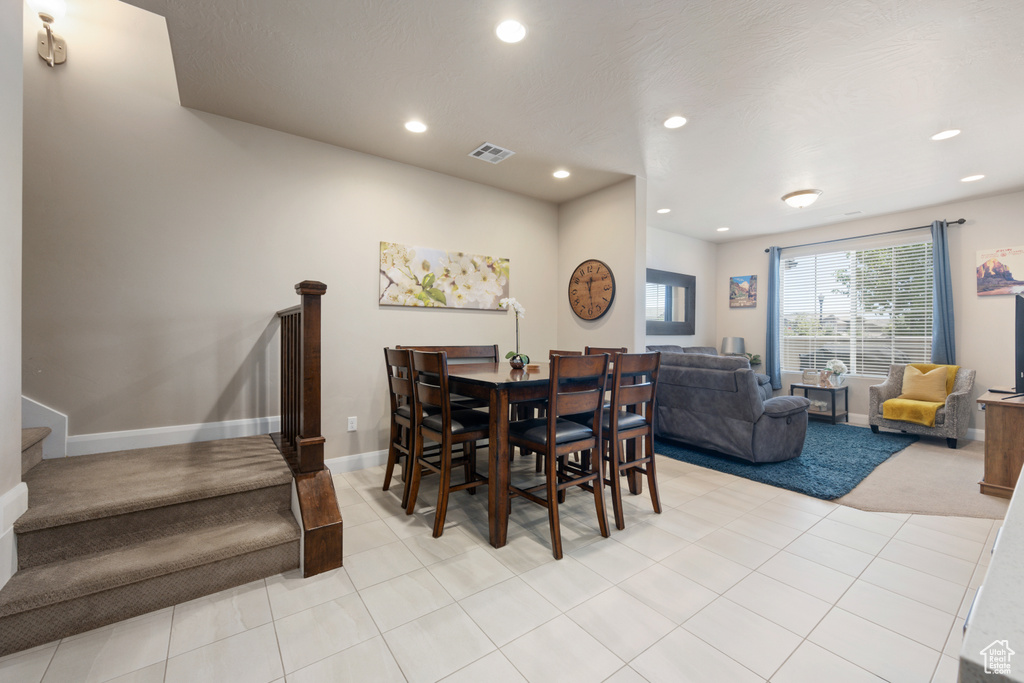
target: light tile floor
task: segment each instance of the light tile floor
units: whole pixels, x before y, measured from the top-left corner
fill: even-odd
[[[434,480],[425,481],[417,514],[407,518],[399,508],[400,482],[382,493],[383,468],[377,467],[334,477],[345,520],[345,568],[304,581],[292,571],[0,659],[0,682],[209,682],[434,681],[696,681],[893,681],[954,683],[964,615],[985,574],[998,520],[864,512],[660,457],[659,477],[665,510],[655,516],[647,496],[627,497],[626,530],[599,537],[591,495],[573,489],[561,509],[565,559],[556,563],[550,553],[546,510],[524,501],[515,501],[507,546],[497,551],[487,543],[486,494],[454,494],[443,538],[432,539]],[[516,459],[516,479],[532,476],[532,458]]]

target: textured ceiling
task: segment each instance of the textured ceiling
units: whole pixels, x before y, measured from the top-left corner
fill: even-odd
[[[1017,0],[840,0],[767,2],[763,0],[504,0],[495,3],[476,0],[130,0],[132,4],[166,16],[182,105],[555,202],[575,198],[632,174],[648,179],[648,225],[714,241],[789,230],[892,212],[1024,188],[1024,4]],[[509,147],[517,154],[497,166],[465,156],[483,141]],[[493,26],[511,16],[528,25],[527,39],[516,45],[500,43]],[[808,187],[824,190],[820,201],[809,209],[792,210],[778,199],[787,192]],[[430,126],[422,136],[406,133],[402,124],[415,117]],[[931,134],[954,126],[964,133],[943,143],[930,141]],[[668,131],[661,122],[675,113],[690,119],[685,127]],[[573,172],[569,179],[557,181],[550,174],[561,166]],[[966,185],[958,179],[978,172],[988,177]]]

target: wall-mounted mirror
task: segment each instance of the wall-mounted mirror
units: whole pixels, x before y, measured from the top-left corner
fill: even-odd
[[[646,282],[646,331],[648,335],[695,335],[695,276],[653,269],[647,269]]]

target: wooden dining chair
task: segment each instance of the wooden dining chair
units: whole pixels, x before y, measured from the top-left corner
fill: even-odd
[[[547,399],[528,401],[520,403],[514,404],[515,419],[525,419],[533,417],[543,417],[546,413]],[[549,360],[552,355],[569,356],[581,356],[584,352],[569,350],[557,350],[553,349],[549,351]],[[536,460],[536,472],[540,474],[543,470],[543,456],[539,454]],[[521,453],[525,456],[531,454],[530,449],[521,449]]]
[[[405,482],[402,500],[403,509],[408,505],[409,485],[408,475],[418,435],[418,421],[413,411],[413,392],[411,358],[409,350],[384,348],[391,409],[390,432],[387,461],[383,486],[384,492],[389,490],[395,466],[400,458],[404,458],[402,469],[402,477]]]
[[[585,356],[551,356],[547,417],[514,421],[509,426],[509,445],[529,449],[545,456],[545,483],[525,489],[510,484],[509,491],[511,497],[522,497],[547,508],[553,556],[557,559],[563,557],[558,508],[560,495],[571,487],[579,487],[593,493],[601,536],[607,537],[609,533],[603,497],[603,477],[600,467],[587,467],[569,461],[567,456],[574,452],[600,448],[604,391],[609,359],[607,354]],[[587,413],[596,427],[588,427],[560,416]]]
[[[494,363],[498,362],[499,346],[495,345],[447,345],[423,346],[401,345],[396,347],[402,349],[417,350],[427,352],[445,352],[449,363],[456,364],[480,362],[484,363],[489,362]],[[452,402],[456,404],[456,408],[481,408],[487,405],[486,401],[456,394],[451,397]]]
[[[487,440],[489,433],[489,414],[479,410],[454,408],[449,398],[449,378],[446,352],[411,351],[413,390],[413,411],[417,419],[419,432],[410,469],[409,494],[405,514],[413,514],[423,470],[439,474],[438,494],[433,531],[434,538],[442,536],[450,492],[468,489],[470,494],[475,494],[475,488],[488,483],[488,479],[476,472],[476,449],[478,441]],[[435,459],[425,455],[424,443],[429,440],[441,445]],[[452,469],[457,465],[463,465],[465,482],[452,485]],[[463,456],[453,459],[452,448],[461,443]]]
[[[600,451],[608,468],[606,483],[610,484],[616,528],[625,529],[621,488],[622,475],[625,474],[630,491],[635,495],[641,491],[639,475],[646,475],[654,512],[661,514],[661,507],[657,484],[656,465],[653,443],[653,425],[657,384],[660,365],[660,352],[618,355],[613,372],[610,409],[605,411],[602,420],[602,447]],[[641,439],[643,443],[643,457],[635,457],[638,451]],[[623,442],[632,442],[624,453]]]

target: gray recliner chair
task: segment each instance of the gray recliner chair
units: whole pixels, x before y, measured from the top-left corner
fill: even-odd
[[[757,381],[746,358],[687,353],[677,354],[663,354],[657,394],[655,429],[657,435],[756,462],[779,462],[799,456],[805,440],[810,402],[805,397],[783,396],[763,400]]]

